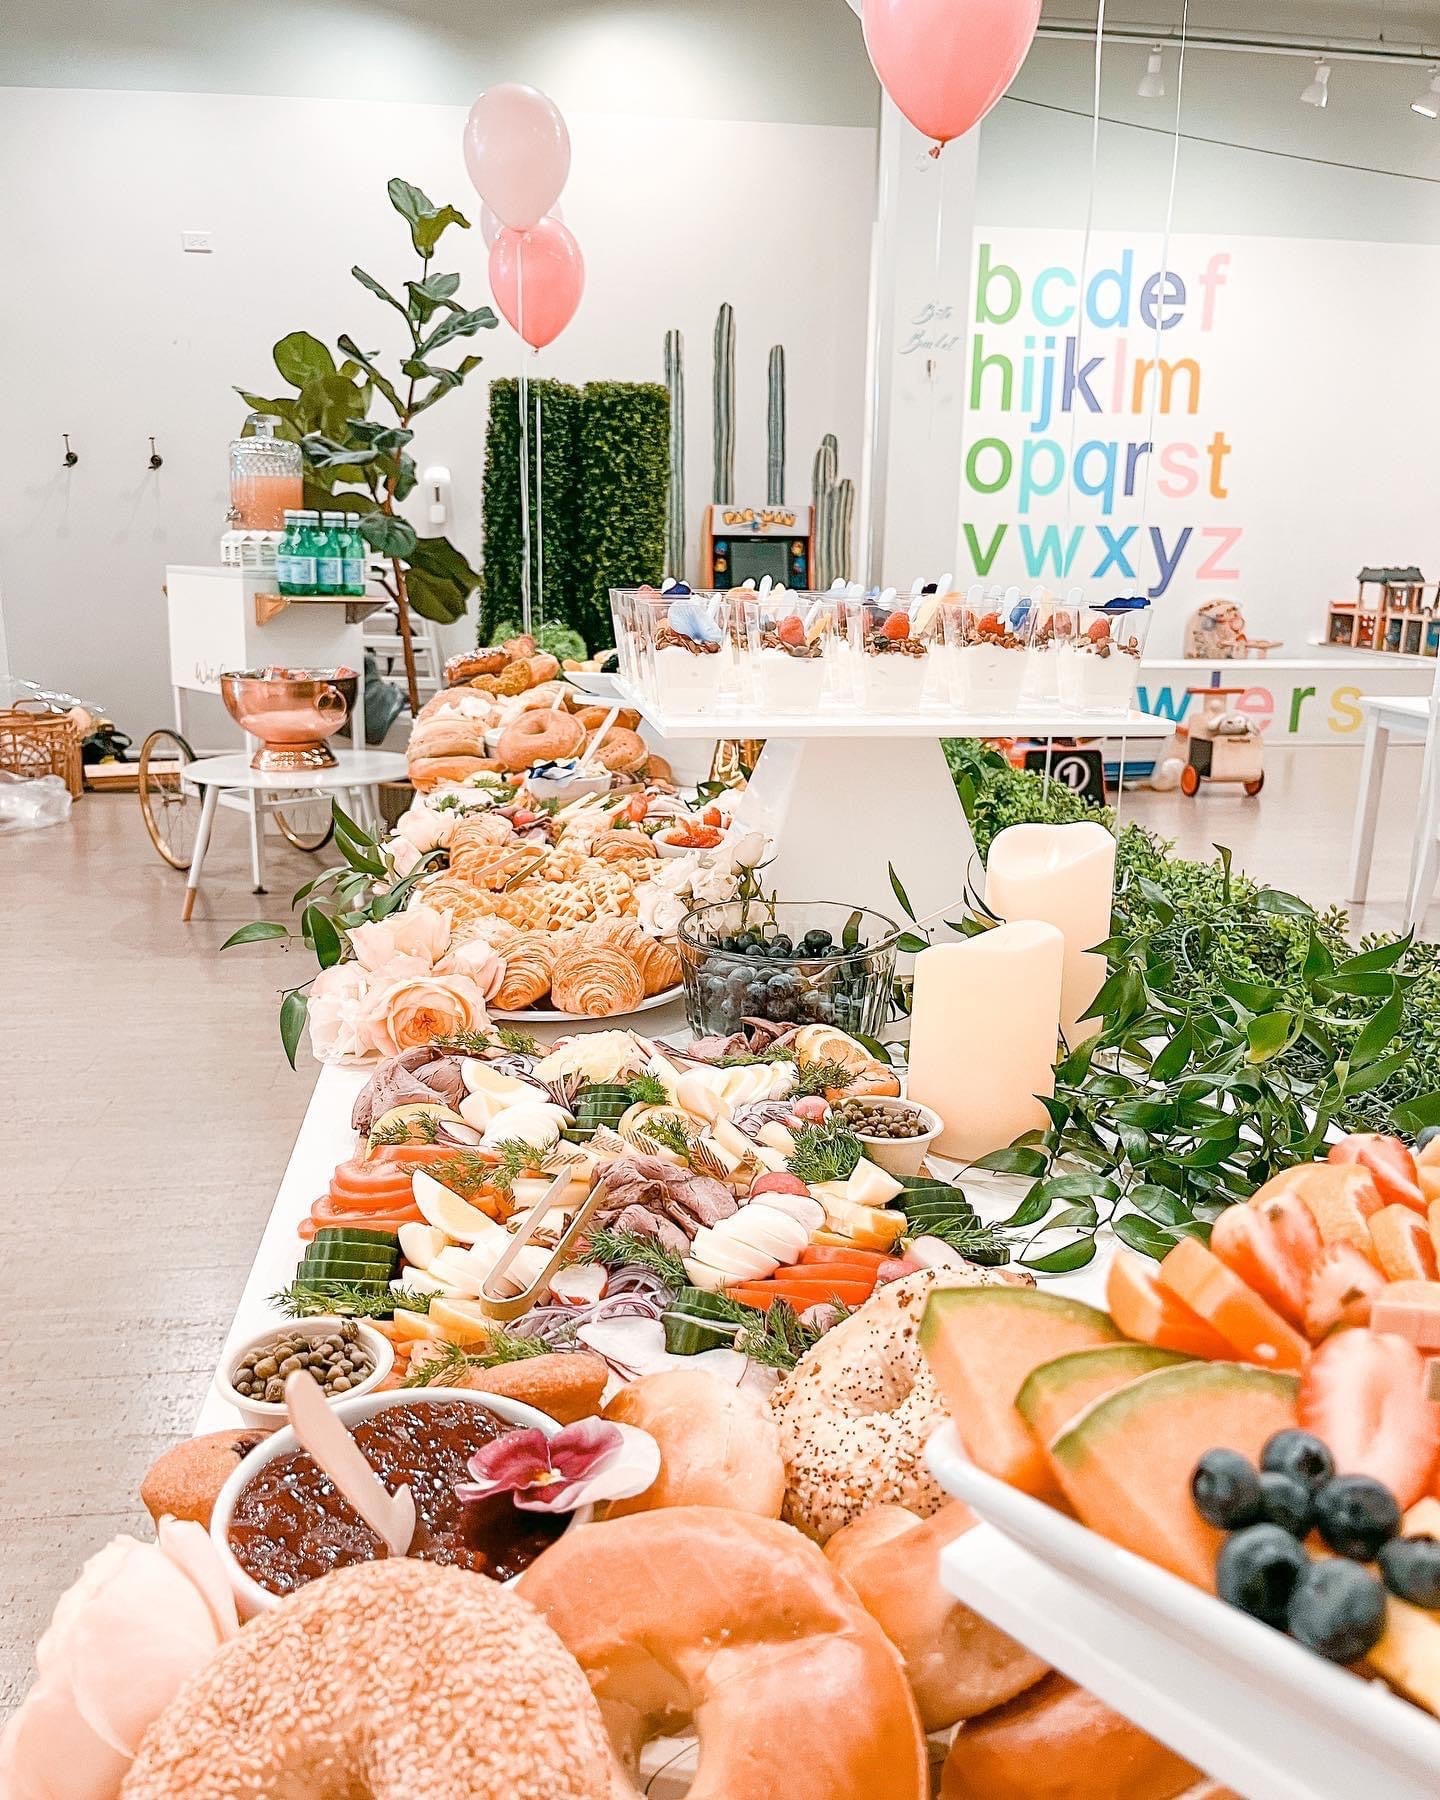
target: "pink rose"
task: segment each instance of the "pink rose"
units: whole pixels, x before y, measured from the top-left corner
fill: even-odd
[[[463,974],[469,976],[480,989],[485,1000],[492,999],[505,979],[506,966],[503,956],[480,937],[468,939],[450,950],[438,967],[437,972]]]
[[[157,1545],[120,1535],[87,1561],[76,1583],[62,1595],[36,1650],[37,1680],[0,1737],[0,1790],[11,1800],[115,1800],[145,1731],[168,1705],[182,1685],[239,1627],[227,1576],[203,1526],[166,1518],[160,1522]]]
[[[319,1061],[333,1061],[362,1054],[358,1030],[367,988],[367,976],[359,962],[346,961],[321,971],[314,980],[309,995],[308,1022],[312,1052]]]
[[[405,836],[395,836],[387,846],[392,868],[399,879],[405,878],[417,867],[422,859],[422,852]]]
[[[446,916],[424,905],[417,905],[391,915],[384,920],[353,927],[349,935],[356,959],[369,971],[380,972],[398,956],[412,956],[422,959],[424,966],[431,969],[448,948],[450,932]]]
[[[484,995],[479,985],[466,973],[408,975],[386,986],[374,982],[363,1006],[358,1031],[363,1048],[387,1056],[432,1042],[435,1038],[461,1032],[487,1030],[489,1022]]]

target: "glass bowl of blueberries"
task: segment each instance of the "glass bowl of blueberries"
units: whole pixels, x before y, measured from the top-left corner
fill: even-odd
[[[679,925],[678,940],[689,1026],[697,1036],[730,1035],[748,1018],[780,1023],[827,1023],[851,1033],[878,1036],[890,1017],[899,924],[880,913],[835,902],[744,900],[705,905],[689,913]]]

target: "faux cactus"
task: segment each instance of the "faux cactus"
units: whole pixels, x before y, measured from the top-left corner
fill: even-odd
[[[850,580],[852,575],[852,538],[854,499],[855,495],[854,482],[848,477],[835,484],[829,499],[831,517],[829,539],[832,562],[830,580]]]
[[[734,499],[734,448],[735,344],[734,310],[730,303],[724,302],[718,309],[714,334],[713,404],[713,501],[718,504],[732,503]]]
[[[785,497],[786,419],[785,352],[783,346],[777,344],[770,349],[768,371],[768,407],[767,505],[783,506]]]
[[[829,497],[835,485],[838,469],[838,441],[833,434],[825,434],[814,458],[812,478],[813,537],[812,560],[812,581],[817,589],[827,589],[837,577],[834,566],[831,532],[833,521]]]
[[[665,563],[667,573],[678,580],[684,579],[686,551],[686,511],[684,461],[685,447],[685,401],[682,333],[677,328],[666,332],[664,352],[665,379],[670,399],[669,458],[666,510]]]

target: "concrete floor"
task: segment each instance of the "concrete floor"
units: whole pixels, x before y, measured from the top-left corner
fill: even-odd
[[[277,990],[307,971],[276,944],[216,954],[221,941],[245,919],[285,916],[290,892],[314,872],[314,862],[274,841],[271,896],[251,894],[242,821],[222,812],[194,922],[180,925],[181,881],[150,849],[133,795],[85,796],[65,826],[0,840],[0,989],[6,1000],[0,1088],[7,1101],[6,1256],[0,1260],[0,1338],[11,1391],[0,1510],[0,1717],[29,1686],[33,1642],[81,1561],[115,1532],[143,1526],[136,1484],[157,1453],[189,1432],[312,1087],[313,1064],[289,1071],[276,1032]],[[1273,752],[1259,801],[1222,788],[1192,800],[1140,790],[1124,796],[1123,813],[1176,840],[1181,853],[1203,857],[1217,841],[1233,848],[1237,865],[1320,903],[1343,900],[1358,751]],[[1393,752],[1370,904],[1355,919],[1357,932],[1399,925],[1418,785],[1418,751]],[[1440,909],[1431,909],[1428,933],[1440,932]]]

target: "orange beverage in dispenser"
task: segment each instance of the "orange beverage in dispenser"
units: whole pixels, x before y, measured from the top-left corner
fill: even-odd
[[[234,475],[231,487],[231,503],[234,529],[283,531],[285,510],[299,510],[303,505],[303,479],[301,474],[247,473]]]

